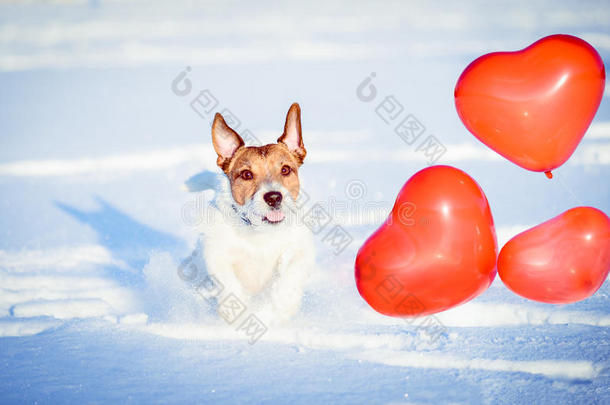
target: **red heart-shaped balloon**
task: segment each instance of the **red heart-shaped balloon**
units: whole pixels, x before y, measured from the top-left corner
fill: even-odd
[[[519,295],[534,300],[549,303],[572,303],[586,298],[594,294],[604,282],[610,270],[610,220],[602,211],[589,207],[578,207],[569,210],[554,218],[513,237],[501,250],[498,260],[498,272],[505,285]]]
[[[574,152],[590,124],[602,99],[605,83],[605,71],[603,62],[594,48],[579,38],[567,35],[551,35],[520,51],[491,53],[480,57],[471,63],[459,77],[455,90],[455,101],[458,115],[468,130],[490,148],[523,168],[534,171],[545,171],[550,178],[550,171],[564,163]]]
[[[497,246],[493,219],[486,197],[477,183],[463,171],[447,166],[433,166],[420,171],[410,178],[401,189],[389,217],[359,250],[355,265],[355,277],[359,293],[375,310],[386,315],[412,317],[421,316],[439,312],[465,302],[477,296],[489,286],[495,277]]]

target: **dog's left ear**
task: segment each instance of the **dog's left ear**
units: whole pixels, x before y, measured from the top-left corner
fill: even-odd
[[[297,159],[299,165],[302,164],[307,153],[302,140],[301,123],[301,111],[298,103],[293,103],[290,108],[287,114],[284,131],[283,135],[276,141],[279,143],[283,143]]]

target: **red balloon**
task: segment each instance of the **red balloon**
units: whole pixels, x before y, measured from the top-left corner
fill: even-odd
[[[411,317],[421,316],[440,312],[465,302],[477,296],[489,287],[496,274],[497,243],[492,215],[486,197],[477,183],[465,172],[449,166],[433,166],[420,171],[410,178],[401,189],[389,217],[359,250],[355,264],[355,277],[359,293],[373,309],[385,315]]]
[[[505,285],[514,292],[526,298],[547,303],[571,303],[590,297],[601,287],[610,270],[610,219],[600,210],[590,207],[578,207],[569,210],[554,218],[513,237],[501,250],[498,260],[498,272]]]
[[[532,171],[544,171],[551,178],[550,171],[567,161],[578,145],[590,124],[601,102],[605,84],[605,70],[602,59],[592,46],[577,37],[566,35],[553,35],[544,38],[524,49],[516,52],[497,52],[484,55],[472,62],[459,77],[454,94],[458,115],[468,130],[484,144],[519,166]]]

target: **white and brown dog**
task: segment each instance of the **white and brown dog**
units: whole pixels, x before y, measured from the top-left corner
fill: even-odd
[[[313,238],[309,229],[300,221],[302,217],[296,202],[300,192],[299,169],[306,155],[302,137],[299,105],[295,103],[290,108],[287,115],[283,133],[275,143],[262,146],[245,146],[241,137],[227,125],[221,114],[216,113],[212,127],[212,139],[214,148],[218,156],[217,163],[224,173],[211,207],[214,220],[202,225],[203,256],[208,273],[221,283],[224,293],[235,295],[266,322],[281,322],[290,318],[299,310],[306,278],[313,268],[315,260]]]

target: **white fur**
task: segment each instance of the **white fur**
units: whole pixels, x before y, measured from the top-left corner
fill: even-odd
[[[300,220],[302,216],[288,191],[279,184],[264,184],[244,206],[239,206],[232,197],[228,179],[222,175],[214,201],[210,207],[211,213],[201,226],[204,249],[203,255],[209,275],[215,277],[223,287],[223,296],[233,293],[253,312],[265,323],[276,323],[288,320],[299,311],[305,282],[313,268],[315,260],[313,237],[307,226]],[[281,207],[285,215],[285,220],[276,224],[265,223],[263,219],[270,208],[264,201],[262,195],[269,190],[280,191],[283,196]],[[251,224],[246,224],[242,218],[247,218]]]

